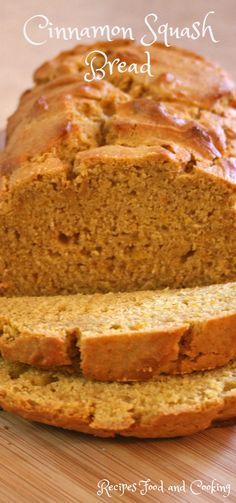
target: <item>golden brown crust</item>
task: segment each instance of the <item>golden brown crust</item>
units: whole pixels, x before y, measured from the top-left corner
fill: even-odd
[[[198,324],[188,325],[151,333],[144,333],[140,331],[136,333],[110,335],[82,338],[80,343],[81,361],[81,368],[86,377],[105,381],[122,380],[145,380],[161,374],[170,374],[186,373],[213,368],[227,364],[231,359],[236,357],[236,313]]]
[[[196,121],[180,118],[172,114],[168,110],[168,105],[151,100],[152,99],[138,99],[119,105],[116,113],[112,118],[110,127],[108,131],[107,141],[112,144],[119,144],[127,146],[137,146],[137,144],[150,145],[160,144],[167,141],[171,151],[172,144],[177,144],[192,152],[196,156],[205,157],[209,159],[220,157],[220,153],[217,149],[207,131],[200,125]]]
[[[12,412],[30,420],[94,435],[104,437],[112,437],[116,435],[149,438],[174,437],[188,435],[204,430],[212,426],[236,420],[235,364],[222,369],[188,377],[168,378],[163,381],[153,381],[150,385],[146,383],[129,384],[107,383],[94,383],[86,381],[75,375],[67,377],[59,373],[51,373],[5,365],[1,361],[0,404],[6,411]]]
[[[160,100],[180,101],[197,105],[207,108],[220,98],[232,92],[234,85],[225,72],[216,65],[207,61],[202,57],[192,52],[176,47],[167,48],[162,44],[155,44],[148,48],[136,45],[133,41],[116,40],[112,42],[97,42],[91,46],[79,45],[73,49],[62,53],[50,62],[46,63],[35,72],[35,81],[39,83],[51,80],[62,74],[76,74],[83,75],[85,71],[84,54],[97,49],[106,52],[110,61],[118,57],[129,64],[135,62],[142,64],[146,61],[144,52],[149,49],[151,57],[152,69],[154,76],[149,78],[145,75],[140,74],[127,77],[117,72],[109,77],[107,73],[106,78],[125,90],[129,89],[132,96],[136,97],[143,92],[150,97]]]
[[[78,414],[78,418],[71,418],[62,412],[58,415],[47,409],[37,410],[33,407],[29,407],[24,401],[16,405],[8,404],[7,401],[0,398],[1,406],[8,412],[18,415],[30,421],[34,421],[45,424],[92,435],[105,438],[113,437],[117,435],[124,437],[151,438],[171,438],[185,436],[194,434],[212,427],[216,422],[219,427],[221,424],[221,415],[225,416],[222,422],[230,420],[236,420],[236,396],[231,402],[231,407],[224,411],[224,404],[216,405],[212,405],[210,408],[203,411],[183,412],[177,415],[171,414],[158,418],[151,423],[142,425],[137,422],[123,429],[106,429],[106,426],[101,423],[95,427],[89,425],[87,421],[83,421]]]
[[[72,339],[68,333],[64,337],[60,337],[60,335],[55,332],[54,336],[43,333],[29,333],[21,331],[15,339],[9,337],[8,333],[6,336],[2,335],[1,338],[1,354],[3,358],[9,361],[17,361],[44,368],[56,366],[67,365],[72,365],[72,360],[71,356],[73,345]]]
[[[0,299],[0,352],[7,361],[20,362],[45,368],[78,364],[82,372],[88,378],[107,381],[120,380],[146,380],[161,374],[178,374],[218,367],[226,364],[236,356],[236,284],[214,285],[208,287],[168,291],[85,295],[4,299]]]
[[[1,170],[1,175],[8,175],[17,167],[35,156],[48,152],[54,153],[52,157],[61,158],[60,147],[68,138],[73,137],[77,138],[78,150],[96,147],[101,143],[100,130],[105,114],[104,109],[109,106],[110,102],[117,102],[128,99],[123,93],[105,81],[97,81],[90,85],[80,78],[74,75],[68,75],[39,87],[37,86],[23,95],[20,101],[19,109],[9,118],[7,132],[7,145],[2,157]],[[30,126],[30,134],[27,133]]]
[[[86,54],[97,48],[106,51],[111,59],[117,56],[129,62],[144,63],[144,49],[131,42],[116,41],[110,44],[102,42],[92,46],[81,46],[59,56],[36,72],[36,86],[22,96],[18,109],[8,122],[6,147],[0,158],[0,295],[46,295],[158,289],[164,287],[178,288],[236,280],[235,200],[236,186],[236,129],[235,96],[232,82],[220,68],[185,50],[167,48],[158,44],[150,48],[154,77],[149,77],[145,74],[121,74],[116,70],[101,81],[87,82],[83,81]]]
[[[85,64],[84,60],[86,53],[96,49],[107,51],[110,59],[119,57],[128,62],[133,61],[144,62],[144,48],[128,41],[116,41],[111,43],[100,43],[89,46],[78,46],[74,50],[63,53],[36,71],[36,86],[23,94],[18,109],[9,119],[7,130],[7,145],[1,160],[1,174],[8,176],[18,167],[35,157],[47,153],[57,159],[69,162],[73,160],[73,152],[65,151],[69,141],[76,145],[77,152],[105,145],[114,145],[113,155],[116,156],[116,146],[120,145],[138,148],[138,145],[156,146],[158,157],[163,153],[163,143],[171,151],[178,162],[178,148],[183,148],[190,158],[214,160],[228,155],[229,143],[232,149],[232,131],[235,138],[235,118],[226,110],[230,103],[234,110],[233,84],[224,72],[219,67],[188,51],[176,48],[167,48],[160,43],[150,48],[154,77],[138,74],[129,74],[129,83],[124,87],[127,77],[117,72],[101,81],[96,80],[90,83],[84,81]],[[223,96],[225,102],[220,113],[207,112],[218,108]]]

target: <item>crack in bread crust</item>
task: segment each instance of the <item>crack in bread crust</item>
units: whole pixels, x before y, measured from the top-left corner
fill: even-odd
[[[23,94],[17,110],[8,121],[6,146],[0,161],[0,294],[5,295],[46,295],[153,289],[166,287],[181,288],[236,280],[236,121],[234,85],[221,68],[190,52],[157,44],[150,48],[154,77],[138,74],[122,75],[116,72],[102,80],[86,83],[83,78],[85,69],[84,55],[95,46],[80,46],[59,56],[39,69],[35,75],[35,86]],[[96,43],[111,58],[122,56],[126,60],[142,60],[144,56],[143,48],[131,42]]]
[[[69,372],[81,372],[88,378],[107,381],[119,380],[121,381],[146,380],[161,374],[172,374],[185,373],[223,366],[236,356],[235,334],[236,330],[236,283],[188,289],[106,294],[21,298],[0,298],[0,351],[4,359],[45,368],[66,367]]]

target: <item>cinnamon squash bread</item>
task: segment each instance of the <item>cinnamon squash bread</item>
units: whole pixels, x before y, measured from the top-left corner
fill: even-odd
[[[190,52],[157,44],[150,48],[153,77],[142,74],[121,74],[117,71],[103,79],[88,83],[84,79],[86,54],[96,48],[106,52],[110,59],[118,57],[127,62],[144,63],[144,48],[128,41],[116,41],[112,43],[99,43],[94,46],[79,46],[44,65],[35,74],[35,86],[22,96],[17,110],[8,121],[6,146],[0,161],[0,291],[2,295],[41,295],[149,290],[165,287],[173,288],[199,286],[236,280],[236,114],[234,85],[225,73],[217,66]]]
[[[79,294],[69,296],[0,298],[0,352],[7,361],[20,362],[40,367],[70,366],[79,369],[85,377],[104,381],[123,380],[145,380],[160,374],[190,373],[194,371],[212,368],[224,365],[236,356],[236,283],[214,285],[176,290],[145,291],[86,295]]]
[[[182,436],[198,432],[212,426],[236,420],[236,361],[221,369],[181,376],[161,377],[140,383],[107,383],[90,381],[85,379],[78,374],[64,371],[39,370],[22,364],[10,364],[0,360],[0,404],[5,410],[19,415],[27,419],[103,437],[111,437],[116,435],[153,438]]]

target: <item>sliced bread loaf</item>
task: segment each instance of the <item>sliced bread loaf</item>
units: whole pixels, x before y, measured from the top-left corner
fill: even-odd
[[[22,96],[18,109],[9,120],[7,131],[7,144],[0,161],[0,290],[3,295],[44,295],[156,289],[162,287],[180,288],[236,280],[236,126],[234,85],[221,68],[188,51],[158,44],[150,47],[153,76],[116,72],[100,81],[84,82],[86,54],[98,48],[106,53],[110,60],[117,58],[142,65],[146,60],[145,48],[128,41],[116,41],[88,46],[81,46],[62,54],[36,72],[36,86]],[[95,65],[101,64],[101,57],[97,57]]]
[[[20,364],[9,364],[0,360],[0,405],[6,410],[17,414],[27,419],[101,436],[113,436],[117,434],[124,436],[149,437],[171,437],[191,434],[207,428],[217,423],[236,419],[236,361],[221,369],[183,376],[162,377],[142,383],[108,383],[89,381],[75,373],[68,373],[60,371],[39,370]]]
[[[49,367],[65,365],[79,365],[84,376],[100,380],[125,380],[148,379],[161,373],[189,373],[195,370],[201,370],[223,365],[236,356],[236,282],[188,289],[138,292],[46,297],[0,298],[0,351],[5,359],[43,367]]]

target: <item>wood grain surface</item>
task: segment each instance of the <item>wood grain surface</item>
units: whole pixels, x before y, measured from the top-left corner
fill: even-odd
[[[170,440],[150,441],[115,439],[111,440],[99,439],[50,427],[28,423],[4,412],[0,412],[0,503],[97,503],[101,501],[181,503],[236,502],[236,427],[231,427],[211,430],[188,438]],[[162,21],[175,25],[187,25],[200,18],[208,11],[215,10],[213,26],[220,42],[214,45],[204,38],[190,44],[188,40],[178,43],[220,62],[236,79],[235,60],[235,19],[236,7],[235,0],[214,0],[191,2],[187,0],[144,0],[49,0],[13,0],[9,2],[0,1],[0,58],[1,68],[0,91],[0,127],[4,127],[7,117],[15,108],[20,93],[31,84],[31,75],[34,68],[61,50],[74,46],[74,42],[52,41],[46,45],[37,47],[27,44],[22,34],[22,26],[26,19],[35,14],[45,13],[55,24],[69,26],[82,26],[111,24],[131,25],[138,35],[143,32],[143,17],[149,12],[156,12]],[[97,495],[98,482],[104,478],[113,483],[134,483],[149,479],[155,484],[163,480],[165,493],[150,491],[143,496],[138,493],[112,493],[112,497]],[[213,479],[224,485],[231,484],[231,495],[226,499],[221,492],[213,494],[204,492],[197,496],[191,493],[190,485],[195,479],[210,484]],[[186,484],[186,492],[172,494],[167,487],[172,484],[180,484],[183,479]]]
[[[127,502],[182,502],[193,503],[236,502],[236,478],[235,474],[236,446],[236,427],[217,428],[189,437],[167,440],[103,439],[99,439],[76,433],[50,427],[29,423],[4,412],[0,412],[0,503],[93,503],[113,501]],[[134,493],[126,492],[123,496],[113,492],[111,498],[107,494],[97,496],[98,484],[101,479],[108,479],[112,484],[123,483],[138,483],[142,480],[150,479],[152,484],[164,482],[164,493],[150,490],[146,495],[141,495],[138,491]],[[231,493],[226,499],[221,491],[214,494],[205,491],[198,495],[191,494],[190,483],[198,479],[207,485],[214,479],[220,484],[231,485]],[[168,486],[175,484],[181,486],[181,480],[185,480],[186,492],[172,493]]]

